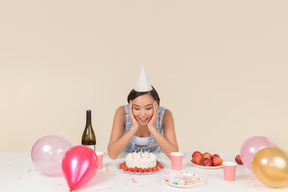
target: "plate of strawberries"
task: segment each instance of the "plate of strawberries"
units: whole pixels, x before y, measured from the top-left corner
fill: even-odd
[[[221,157],[217,154],[210,155],[212,154],[208,152],[204,152],[203,154],[199,151],[195,151],[192,155],[191,164],[199,168],[210,169],[215,169],[220,168],[224,165],[222,165],[223,161]]]
[[[125,161],[123,162],[119,162],[121,163],[116,164],[116,167],[121,170],[125,173],[130,174],[145,175],[159,173],[164,167],[162,162],[161,164],[158,160],[156,165],[155,167],[143,168],[131,167],[127,167]]]

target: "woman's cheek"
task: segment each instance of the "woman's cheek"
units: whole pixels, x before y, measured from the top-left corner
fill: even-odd
[[[139,114],[139,112],[134,110],[133,111],[133,114],[136,118]]]
[[[152,117],[153,115],[153,110],[152,110],[147,113],[149,117]]]

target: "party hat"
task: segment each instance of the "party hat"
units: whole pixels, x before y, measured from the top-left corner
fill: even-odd
[[[140,92],[144,92],[151,91],[152,89],[152,87],[148,79],[143,65],[141,67],[140,75],[139,73],[138,79],[134,88],[134,90]]]

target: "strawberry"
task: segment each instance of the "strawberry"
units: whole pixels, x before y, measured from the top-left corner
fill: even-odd
[[[148,172],[153,172],[152,168],[150,168],[152,167],[148,168]]]
[[[145,173],[147,173],[147,168],[144,168],[143,171]]]
[[[125,172],[128,171],[128,167],[127,166],[123,166],[123,169]]]
[[[162,170],[163,166],[158,160],[157,162],[157,166],[160,170],[161,168]]]
[[[160,170],[156,167],[154,167],[151,169],[155,172],[159,171]]]
[[[129,172],[133,172],[133,168],[131,166],[128,170]]]
[[[143,172],[143,169],[142,168],[138,168],[138,172],[141,173]]]
[[[123,169],[124,165],[124,163],[122,163],[119,165],[119,169]]]
[[[136,173],[138,170],[136,166],[133,170],[133,173]]]

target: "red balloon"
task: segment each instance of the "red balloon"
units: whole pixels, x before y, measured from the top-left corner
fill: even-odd
[[[86,146],[82,145],[78,145],[78,146],[73,147],[68,150],[63,157],[62,162],[62,170],[67,183],[71,191],[79,188],[89,181],[96,173],[98,164],[98,158],[95,152],[90,148]]]

